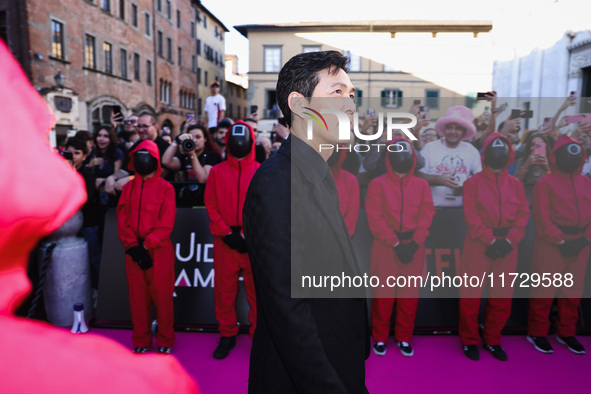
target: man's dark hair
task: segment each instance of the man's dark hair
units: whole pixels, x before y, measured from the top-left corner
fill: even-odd
[[[282,68],[279,74],[276,90],[277,101],[280,108],[286,119],[287,125],[291,127],[292,114],[289,107],[288,98],[293,91],[300,93],[307,98],[311,97],[315,88],[319,81],[318,71],[319,72],[325,69],[330,69],[330,74],[335,75],[341,69],[348,73],[347,65],[349,61],[348,57],[337,51],[318,51],[299,54],[291,58]]]
[[[86,130],[78,130],[75,135],[74,138],[77,138],[86,141],[93,140],[93,134]]]
[[[68,147],[72,147],[74,150],[78,150],[82,151],[84,155],[88,154],[88,147],[85,140],[81,138],[76,137],[72,137],[67,140],[65,147],[67,151],[68,149],[69,151]]]
[[[139,118],[143,116],[149,116],[151,120],[151,125],[157,125],[157,120],[155,116],[152,113],[145,111],[141,113],[140,113],[138,117]]]
[[[218,124],[216,129],[219,128],[225,128],[229,129],[232,125],[232,123],[230,120],[226,119],[222,119]]]

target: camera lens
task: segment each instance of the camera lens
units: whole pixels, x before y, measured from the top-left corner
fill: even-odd
[[[182,149],[186,152],[190,152],[194,150],[195,148],[195,142],[191,139],[186,139],[181,142]]]

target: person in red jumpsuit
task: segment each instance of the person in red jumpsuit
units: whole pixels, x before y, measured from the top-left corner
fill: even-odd
[[[342,168],[343,163],[349,154],[354,154],[344,150],[335,150],[327,162],[331,170],[337,189],[339,201],[339,206],[350,236],[352,237],[355,231],[359,215],[360,203],[360,190],[358,180],[356,176]]]
[[[491,133],[485,141],[481,155],[483,171],[472,176],[464,183],[463,190],[464,201],[463,205],[465,221],[467,228],[462,255],[458,269],[458,275],[464,274],[481,278],[484,273],[493,273],[496,279],[503,273],[509,278],[508,274],[516,271],[518,259],[518,245],[525,235],[525,230],[529,217],[528,203],[523,184],[516,178],[508,174],[508,169],[515,157],[512,145],[506,137],[498,133]],[[483,347],[499,360],[506,361],[508,356],[501,346],[501,332],[511,314],[512,286],[502,287],[498,278],[488,290],[483,336]],[[460,289],[459,316],[459,334],[465,355],[472,360],[480,359],[477,345],[480,341],[478,318],[483,288],[478,286],[467,286]]]
[[[388,276],[422,276],[425,269],[425,253],[424,246],[435,211],[429,186],[426,181],[413,175],[416,164],[416,154],[410,142],[402,138],[393,139],[391,151],[386,156],[387,173],[370,182],[366,198],[366,210],[369,227],[374,238],[370,258],[370,270],[372,276],[378,276],[381,284],[385,284]],[[413,356],[414,352],[410,344],[414,328],[420,287],[409,285],[405,287],[378,287],[374,293],[371,311],[372,335],[375,343],[373,349],[376,354],[382,356],[386,353],[386,344],[390,329],[390,321],[395,301],[396,305],[395,339],[402,355],[409,357]]]
[[[239,278],[241,270],[247,298],[250,307],[248,318],[251,325],[249,331],[252,339],[256,325],[256,299],[251,267],[242,228],[242,210],[247,190],[254,174],[260,165],[255,159],[255,135],[251,127],[243,121],[236,121],[226,134],[227,160],[213,167],[209,175],[204,200],[210,220],[210,229],[214,239],[214,290],[215,314],[218,321],[221,337],[213,355],[217,359],[224,359],[234,346],[239,329],[236,310],[236,300],[239,289]]]
[[[572,352],[580,355],[585,354],[585,350],[575,337],[575,327],[578,320],[578,309],[583,289],[585,275],[590,253],[591,225],[591,180],[580,173],[586,157],[585,151],[579,143],[563,134],[555,144],[549,159],[552,172],[541,178],[534,187],[533,194],[532,209],[536,232],[533,246],[532,273],[537,273],[543,278],[546,274],[552,279],[552,287],[534,287],[530,294],[527,338],[539,352],[553,353],[553,349],[546,337],[550,326],[549,314],[555,296],[558,296],[557,341],[566,346]]]
[[[27,145],[26,150],[14,149],[14,136],[10,133],[0,133],[0,157],[2,201],[0,208],[0,332],[0,369],[3,373],[0,391],[4,393],[70,393],[80,391],[87,393],[125,392],[158,393],[199,393],[195,383],[175,358],[150,355],[139,358],[114,341],[92,333],[75,335],[66,330],[42,322],[14,316],[14,312],[30,293],[31,284],[27,277],[27,264],[30,252],[40,240],[56,230],[81,207],[86,198],[83,179],[63,159],[53,152],[48,143],[48,134],[55,124],[55,117],[47,104],[30,84],[27,77],[0,39],[0,83],[4,94],[0,95],[0,119],[16,128]]]
[[[124,186],[117,209],[118,231],[119,237],[126,251],[126,272],[128,284],[130,306],[133,328],[132,340],[135,353],[146,353],[150,348],[152,341],[151,323],[152,319],[152,301],[156,309],[158,325],[157,342],[159,353],[170,353],[175,340],[173,298],[175,274],[174,269],[175,258],[170,235],[174,226],[176,214],[175,192],[172,185],[159,176],[162,171],[157,144],[149,140],[143,140],[130,154],[130,169],[136,172],[135,178]]]

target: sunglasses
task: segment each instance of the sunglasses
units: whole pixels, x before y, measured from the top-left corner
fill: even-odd
[[[130,124],[134,124],[138,121],[136,119],[133,119],[129,120],[125,120],[124,123],[126,125]]]

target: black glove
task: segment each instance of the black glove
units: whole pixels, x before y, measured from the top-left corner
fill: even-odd
[[[139,267],[143,270],[147,270],[153,266],[153,260],[149,253],[147,249],[145,249],[142,245],[141,250],[141,257],[139,261],[138,262]]]
[[[142,249],[144,249],[142,245],[140,244],[126,250],[125,253],[129,255],[135,262],[139,262],[142,256]]]
[[[139,244],[125,251],[126,255],[127,254],[144,270],[151,268],[153,264],[153,260],[146,249],[144,248],[142,243]]]
[[[400,243],[393,248],[398,257],[399,261],[403,264],[407,264],[411,263],[417,250],[418,250],[419,246],[413,239],[410,243],[406,244]]]
[[[577,256],[582,250],[585,247],[589,244],[589,240],[585,237],[581,237],[570,241],[566,241],[562,244],[558,246],[563,257],[570,257]]]
[[[496,251],[497,255],[499,258],[503,258],[509,254],[513,249],[513,248],[510,242],[505,238],[498,240],[493,244],[496,245]]]
[[[501,239],[497,239],[490,245],[488,247],[484,254],[489,258],[494,260],[505,257],[507,255],[513,250],[511,243],[505,238]]]
[[[232,232],[221,239],[231,248],[242,254],[247,252],[247,249],[245,240],[242,236],[238,228],[232,228]]]

